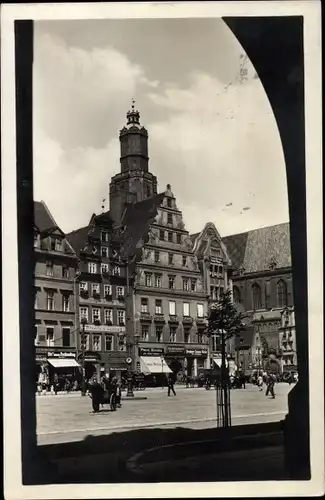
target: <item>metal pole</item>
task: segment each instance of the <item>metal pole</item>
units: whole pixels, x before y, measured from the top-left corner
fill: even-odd
[[[163,357],[161,357],[162,371],[162,391],[164,389],[163,380]]]
[[[127,257],[126,260],[126,286],[127,284],[126,294],[127,298],[126,303],[126,315],[127,319],[126,324],[127,332],[127,337],[128,357],[132,358],[132,349],[131,334],[130,330],[132,318],[132,313],[130,305],[130,294],[129,271],[129,262]],[[127,364],[127,392],[126,397],[134,397],[133,389],[132,370],[132,363]]]
[[[84,396],[86,395],[86,391],[85,374],[85,322],[83,322],[82,325],[81,345],[81,352],[82,356],[81,356],[82,376],[81,391],[81,395]]]
[[[228,381],[226,375],[226,350],[225,337],[225,333],[223,330],[221,335],[222,343],[222,362],[221,377],[223,396],[223,404],[224,408],[223,421],[223,426],[224,428],[228,428],[230,424],[229,420],[228,403],[229,405],[228,390]]]

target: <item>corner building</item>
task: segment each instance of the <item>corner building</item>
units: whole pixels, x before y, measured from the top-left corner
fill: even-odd
[[[136,368],[145,373],[156,373],[168,371],[168,365],[175,374],[181,372],[196,376],[200,369],[206,368],[209,364],[208,344],[205,334],[208,303],[197,260],[192,249],[192,242],[183,222],[182,213],[177,206],[176,199],[169,184],[163,193],[157,194],[157,178],[149,172],[148,161],[148,133],[140,124],[140,114],[133,108],[127,115],[127,125],[120,131],[121,155],[121,172],[113,177],[110,184],[110,212],[115,221],[125,232],[125,239],[141,240],[141,250],[137,257],[133,298],[134,359]],[[145,228],[143,234],[140,228]]]

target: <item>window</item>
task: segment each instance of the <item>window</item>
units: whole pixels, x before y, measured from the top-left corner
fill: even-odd
[[[165,231],[161,230],[159,232],[159,239],[161,240],[165,240]]]
[[[233,299],[235,303],[239,303],[241,302],[241,298],[240,291],[238,287],[234,286],[233,289]]]
[[[161,286],[161,275],[155,275],[155,286],[156,288],[160,288]]]
[[[184,268],[187,264],[187,256],[182,256],[182,264]]]
[[[196,279],[191,279],[191,291],[194,291],[195,293],[196,289]]]
[[[155,314],[160,315],[162,314],[162,300],[160,299],[156,299],[155,304]]]
[[[120,297],[124,297],[124,287],[120,286],[117,286],[117,295],[118,299]]]
[[[141,313],[147,313],[149,312],[148,303],[148,299],[146,298],[141,298]]]
[[[107,242],[108,240],[108,236],[109,236],[107,231],[101,231],[101,241],[103,242]]]
[[[97,264],[92,262],[88,263],[88,269],[89,273],[94,274],[97,272]]]
[[[167,216],[167,223],[169,224],[173,224],[173,215],[170,213],[168,213]]]
[[[88,334],[84,334],[83,336],[85,348],[85,350],[89,350],[90,348],[90,335]]]
[[[176,302],[174,301],[169,301],[169,315],[174,316],[176,315]]]
[[[92,322],[96,324],[96,323],[100,323],[100,309],[98,308],[92,308]]]
[[[50,290],[48,290],[46,294],[46,309],[50,311],[53,311],[54,309],[54,291]]]
[[[199,331],[197,334],[198,342],[198,343],[202,344],[200,343],[203,343],[203,333]]]
[[[148,341],[149,337],[149,326],[147,325],[142,325],[141,330],[141,340],[146,341]]]
[[[70,347],[70,328],[68,327],[63,327],[62,330],[62,343],[63,347]]]
[[[70,308],[70,304],[69,295],[67,294],[63,294],[62,297],[62,308],[64,312],[69,312]]]
[[[121,326],[125,325],[125,311],[123,310],[118,310],[118,324]]]
[[[173,265],[173,259],[174,255],[171,253],[169,253],[168,256],[168,263],[169,265]]]
[[[253,305],[253,309],[261,309],[262,305],[261,293],[261,289],[259,285],[256,283],[255,282],[252,286],[252,291]]]
[[[160,261],[160,253],[157,251],[155,251],[154,254],[154,259],[155,263],[159,263]]]
[[[88,290],[88,286],[87,282],[80,282],[79,287],[81,293],[81,291],[86,292]]]
[[[121,335],[120,337],[119,335],[119,351],[126,351],[126,337],[125,335]]]
[[[47,261],[46,264],[46,275],[49,276],[53,276],[54,272],[53,274],[53,262],[51,261]]]
[[[287,286],[284,280],[279,280],[277,284],[277,303],[278,307],[283,307],[287,305]]]
[[[118,276],[120,276],[120,268],[119,266],[115,266],[113,269],[113,275]]]
[[[188,317],[190,316],[190,304],[188,302],[184,302],[183,305],[183,316]]]
[[[101,339],[100,335],[93,335],[92,338],[92,349],[95,351],[100,351],[101,349]]]
[[[167,198],[167,206],[168,208],[172,208],[172,199],[171,198]]]
[[[106,263],[102,263],[101,266],[101,273],[104,274],[108,274],[109,272],[109,265]]]
[[[175,276],[169,276],[169,289],[175,289]]]
[[[155,329],[156,337],[156,341],[158,342],[162,342],[163,338],[163,327],[159,325],[157,325]]]
[[[107,325],[111,325],[112,324],[113,310],[111,309],[104,309],[104,318],[105,322]]]
[[[177,328],[175,327],[170,327],[170,334],[169,341],[172,342],[176,342],[176,334]]]
[[[183,289],[184,291],[188,291],[189,289],[189,279],[187,278],[183,278]]]
[[[168,242],[173,242],[173,233],[172,232],[168,232]]]
[[[61,251],[62,249],[62,241],[58,239],[55,239],[55,250],[57,251]]]
[[[46,342],[47,346],[52,347],[54,346],[54,328],[52,327],[46,327]]]
[[[92,284],[92,294],[94,297],[100,295],[100,285],[98,284]]]
[[[198,318],[203,318],[204,315],[203,304],[197,304],[197,314]]]
[[[69,278],[69,267],[63,266],[62,269],[62,277],[65,278]]]
[[[102,257],[108,258],[107,257],[109,256],[108,251],[108,247],[101,247],[101,253]]]
[[[112,293],[112,289],[111,285],[104,285],[104,292],[105,298],[110,297],[111,299]]]
[[[190,343],[190,329],[184,329],[184,342],[186,343]]]
[[[88,307],[80,307],[79,310],[80,314],[80,318],[81,320],[85,320],[88,321]]]
[[[145,277],[145,284],[147,287],[151,287],[152,285],[152,276],[151,274],[147,274],[146,272]]]
[[[105,350],[108,351],[112,351],[113,349],[113,337],[109,335],[106,335],[105,338]]]
[[[181,234],[177,234],[177,244],[181,244],[182,243],[182,239]]]

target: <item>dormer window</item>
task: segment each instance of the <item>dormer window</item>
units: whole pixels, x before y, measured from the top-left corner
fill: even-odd
[[[101,231],[101,241],[104,242],[108,242],[108,232],[106,231]]]
[[[172,208],[172,199],[171,198],[167,198],[167,206],[168,208]]]
[[[55,239],[55,250],[58,251],[62,251],[62,241],[58,239]]]

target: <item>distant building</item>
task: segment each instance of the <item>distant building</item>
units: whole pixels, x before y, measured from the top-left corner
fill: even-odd
[[[74,369],[79,367],[76,361],[77,337],[75,316],[76,308],[75,282],[77,265],[76,254],[51,214],[45,203],[41,202],[34,202],[34,231],[35,281],[35,338],[37,371],[40,372],[42,367],[46,366],[50,374],[61,367]]]
[[[295,370],[297,366],[295,347],[294,309],[293,296],[290,242],[289,222],[277,225],[258,229],[235,235],[226,236],[222,239],[232,263],[233,271],[232,275],[233,283],[233,299],[239,310],[244,311],[250,315],[250,324],[260,336],[264,357],[271,351],[275,352],[277,357],[285,360],[284,366],[286,370]],[[289,323],[284,323],[283,314],[287,309],[289,313]],[[285,341],[283,334],[288,338],[290,332],[292,343]]]
[[[115,240],[112,220],[108,211],[98,215],[93,214],[88,225],[68,234],[67,238],[79,258],[79,274],[77,282],[78,313],[77,318],[78,359],[81,364],[84,359],[86,379],[95,374],[99,377],[104,371],[108,371],[119,376],[127,369],[126,360],[126,320],[125,307],[126,281],[126,264],[121,256],[120,247]],[[84,349],[81,344],[83,335],[85,342]]]

